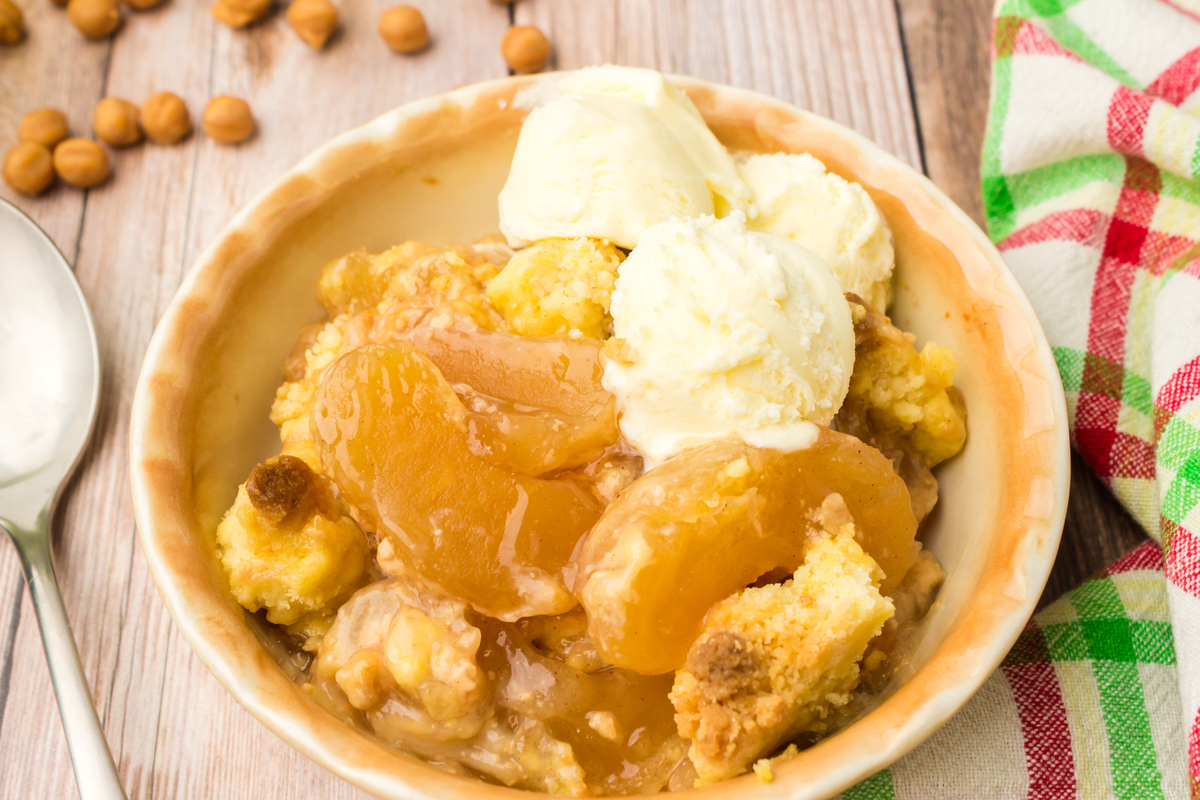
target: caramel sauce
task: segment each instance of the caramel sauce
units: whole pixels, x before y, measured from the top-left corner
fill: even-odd
[[[616,795],[656,792],[665,785],[672,771],[686,753],[686,743],[676,732],[673,709],[667,695],[671,687],[672,676],[645,676],[623,669],[606,666],[590,674],[572,665],[560,652],[535,649],[520,628],[485,619],[481,624],[485,644],[480,647],[479,664],[494,678],[499,703],[524,716],[543,722],[556,739],[569,744],[593,794]]]

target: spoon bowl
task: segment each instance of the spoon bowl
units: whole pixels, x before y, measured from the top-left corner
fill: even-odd
[[[0,258],[0,421],[0,517],[30,528],[73,469],[89,437],[99,400],[99,356],[89,309],[69,265],[48,237],[24,214],[11,205],[0,200],[0,239],[5,253]]]
[[[29,218],[7,202],[0,200],[0,527],[7,531],[18,549],[39,625],[82,800],[114,800],[125,797],[88,690],[53,568],[49,526],[61,491],[82,453],[90,435],[98,405],[100,374],[97,342],[88,306],[68,263],[47,236]]]

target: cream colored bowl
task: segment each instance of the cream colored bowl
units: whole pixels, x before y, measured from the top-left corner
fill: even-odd
[[[252,465],[280,448],[267,414],[287,355],[301,326],[322,316],[315,298],[316,279],[324,263],[360,246],[376,252],[410,238],[437,244],[463,243],[498,230],[496,203],[525,113],[511,103],[518,89],[542,77],[501,79],[407,105],[336,139],[299,164],[240,213],[194,266],[152,339],[135,398],[132,428],[132,479],[138,528],[148,564],[168,609],[197,655],[240,703],[285,741],[318,763],[367,791],[386,798],[517,798],[515,791],[457,777],[421,763],[344,724],[314,704],[270,652],[283,653],[277,640],[234,602],[215,552],[214,529]],[[842,176],[865,186],[888,219],[896,237],[898,289],[891,315],[903,329],[954,348],[969,412],[969,438],[963,452],[938,470],[942,497],[923,538],[950,574],[900,688],[854,725],[776,768],[772,784],[751,775],[692,792],[712,798],[825,798],[886,766],[928,737],[972,695],[1003,658],[1033,610],[1059,543],[1068,490],[1069,456],[1064,398],[1050,350],[1025,296],[984,234],[931,183],[856,133],[775,100],[745,91],[678,78],[717,136],[733,150],[811,152]]]

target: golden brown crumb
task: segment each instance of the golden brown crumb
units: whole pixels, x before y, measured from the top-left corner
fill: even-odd
[[[501,51],[504,59],[515,72],[525,74],[539,71],[544,67],[550,55],[551,45],[545,34],[534,26],[511,26],[502,38]]]
[[[769,674],[767,662],[752,649],[749,641],[738,633],[726,630],[718,630],[698,641],[689,654],[685,668],[695,676],[700,685],[702,693],[711,701],[720,702],[742,694],[760,692],[769,688]]]
[[[337,27],[338,15],[336,6],[329,0],[293,0],[287,11],[287,20],[294,32],[314,49],[321,49]]]
[[[241,142],[250,137],[255,129],[255,121],[249,104],[243,99],[227,95],[221,95],[211,99],[205,107],[202,120],[205,131],[209,137],[219,142],[229,144]]]
[[[53,162],[51,152],[43,145],[33,142],[21,142],[7,152],[3,164],[3,177],[6,183],[16,191],[26,195],[33,196],[41,193],[52,183],[54,176]]]
[[[217,527],[216,538],[235,599],[251,612],[265,608],[268,621],[286,627],[289,633],[304,639],[306,650],[317,648],[338,607],[367,580],[370,550],[366,536],[334,494],[332,482],[314,472],[302,460],[285,456],[261,464],[239,490],[235,502]]]
[[[137,10],[142,11],[152,9],[162,4],[165,0],[124,0],[128,5]]]
[[[316,477],[312,470],[302,459],[287,454],[259,464],[251,472],[246,483],[247,494],[256,511],[272,523],[279,524],[290,518],[307,513],[315,503]]]
[[[93,128],[98,138],[108,144],[115,146],[129,146],[140,141],[142,135],[138,120],[139,110],[133,103],[119,98],[107,97],[98,102],[93,114]]]
[[[843,409],[850,413],[857,407],[865,413],[873,427],[884,433],[894,433],[907,437],[929,468],[958,453],[966,441],[965,410],[961,394],[952,386],[957,361],[949,348],[928,341],[919,353],[913,345],[915,337],[896,328],[886,316],[872,309],[859,297],[848,293],[856,336],[855,366]]]
[[[164,91],[153,95],[145,101],[140,111],[140,123],[148,138],[162,144],[173,144],[184,138],[191,131],[191,120],[186,104],[178,95]]]
[[[753,768],[754,772],[761,782],[768,783],[774,780],[773,765],[794,757],[799,751],[798,747],[794,743],[789,745],[781,753],[773,757],[760,759],[754,763]]]
[[[72,138],[64,141],[55,148],[53,155],[53,163],[55,171],[64,182],[80,188],[91,188],[103,182],[109,176],[109,161],[106,153],[100,145],[93,141],[81,138]]]
[[[121,23],[121,15],[116,0],[70,0],[67,9],[69,20],[88,38],[104,38],[113,34]]]
[[[677,672],[672,694],[679,734],[692,740],[689,755],[702,782],[711,782],[739,775],[756,760],[804,730],[822,731],[829,710],[846,704],[858,683],[859,662],[869,643],[893,612],[892,602],[879,595],[880,568],[855,541],[853,523],[827,531],[830,535],[815,542],[792,580],[783,584],[748,588],[717,604],[707,615],[703,631],[691,649],[685,666]],[[825,522],[835,525],[833,509]]]
[[[959,389],[951,385],[956,364],[952,351],[929,342],[920,353],[913,346],[913,337],[897,329],[886,316],[870,308],[860,297],[847,293],[856,335],[856,357],[847,398],[829,427],[850,434],[883,452],[908,487],[913,513],[919,523],[937,503],[938,485],[930,467],[960,451],[965,441],[965,406]]]
[[[23,142],[33,142],[51,149],[60,142],[67,138],[69,134],[67,118],[60,110],[53,108],[42,108],[27,113],[23,117],[18,129],[18,138]]]
[[[385,10],[378,19],[378,32],[389,48],[396,52],[411,54],[422,50],[429,44],[429,33],[423,16],[417,8],[407,5],[399,5]]]
[[[24,18],[21,9],[10,0],[0,0],[0,44],[10,45],[18,43],[23,39],[25,32]]]

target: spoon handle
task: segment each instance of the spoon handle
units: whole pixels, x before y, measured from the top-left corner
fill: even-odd
[[[34,535],[16,536],[22,564],[40,627],[46,656],[76,777],[81,800],[126,800],[125,795],[94,707],[55,575],[47,532],[43,530]],[[47,514],[43,515],[38,527],[44,527]]]

